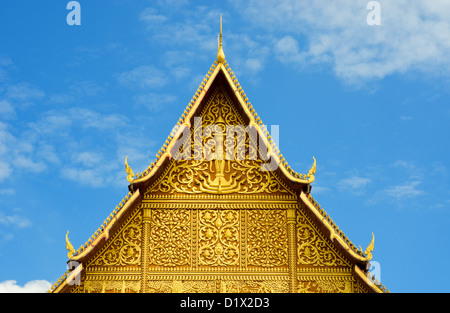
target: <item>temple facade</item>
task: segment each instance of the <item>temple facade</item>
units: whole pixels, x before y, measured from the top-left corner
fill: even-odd
[[[111,293],[115,292],[154,293],[206,292],[210,293],[245,292],[301,293],[306,292],[348,292],[352,293],[385,292],[385,287],[373,280],[368,270],[374,246],[374,237],[368,234],[368,242],[372,239],[365,252],[353,244],[312,197],[311,188],[316,170],[316,160],[312,157],[312,167],[304,174],[295,172],[286,162],[243,90],[225,59],[220,32],[217,57],[173,130],[156,156],[156,160],[143,172],[135,174],[125,158],[125,169],[129,183],[129,192],[88,241],[75,251],[66,233],[69,270],[52,286],[50,292],[59,293]]]

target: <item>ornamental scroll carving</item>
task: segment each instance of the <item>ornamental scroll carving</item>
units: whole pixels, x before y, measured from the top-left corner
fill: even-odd
[[[212,293],[216,292],[216,285],[215,281],[193,281],[189,280],[185,281],[177,280],[150,280],[147,285],[148,285],[148,290],[153,293]]]
[[[207,210],[199,212],[199,265],[218,266],[234,266],[239,265],[239,242],[240,238],[239,233],[239,211],[235,210]]]
[[[247,246],[248,264],[250,266],[272,267],[287,266],[288,256],[287,231],[286,222],[286,211],[282,210],[248,210],[248,222],[247,226],[248,238]]]
[[[172,159],[163,177],[150,187],[148,192],[177,193],[199,194],[203,193],[224,194],[237,193],[241,194],[268,193],[295,194],[271,171],[262,171],[261,167],[267,158],[267,150],[259,147],[255,129],[244,128],[244,121],[234,106],[232,101],[223,88],[217,88],[208,101],[199,118],[202,124],[195,122],[187,134],[180,139],[183,143],[178,150],[172,152]]]
[[[350,293],[353,291],[352,282],[348,280],[333,280],[328,280],[306,281],[299,281],[298,286],[298,292],[301,293]]]
[[[149,243],[149,258],[150,264],[158,266],[170,267],[190,265],[191,261],[191,225],[190,210],[166,210],[156,209],[151,212]]]
[[[148,289],[154,293],[213,293],[217,292],[224,293],[284,293],[288,292],[288,284],[286,281],[278,280],[258,280],[254,281],[250,280],[171,280],[150,280],[148,283]]]
[[[139,281],[121,280],[123,281],[111,280],[105,280],[97,281],[85,281],[84,288],[85,292],[90,293],[136,293],[140,292],[141,286],[141,282]]]
[[[266,280],[264,281],[221,281],[221,288],[220,292],[227,293],[287,293],[289,290],[288,282],[279,280]]]
[[[98,266],[112,266],[135,265],[140,265],[141,257],[141,243],[142,237],[141,232],[142,216],[138,210],[136,210],[133,215],[125,225],[126,226],[113,236],[110,240],[110,243],[105,250],[99,256],[95,258],[91,265]]]
[[[350,266],[350,264],[341,256],[336,252],[330,244],[313,225],[311,221],[309,221],[302,210],[297,210],[297,264],[300,265],[325,266]]]

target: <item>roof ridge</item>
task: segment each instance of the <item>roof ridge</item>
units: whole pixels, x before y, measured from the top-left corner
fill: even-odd
[[[249,99],[227,61],[220,62],[215,59],[213,63],[194,94],[178,121],[162,146],[159,150],[154,161],[143,171],[135,174],[134,178],[128,181],[131,183],[140,181],[152,173],[157,167],[158,162],[166,155],[171,156],[171,151],[166,151],[173,139],[181,135],[182,127],[191,126],[190,121],[187,119],[192,111],[197,105],[201,94],[209,87],[212,82],[211,78],[217,77],[218,72],[221,68],[229,77],[228,81],[231,83],[237,97],[241,100],[244,109],[249,116],[250,120],[249,125],[254,125],[262,133],[267,145],[267,147],[276,159],[275,161],[285,174],[293,181],[306,184],[310,184],[315,180],[316,162],[313,156],[314,161],[313,165],[307,174],[304,174],[294,171],[288,163],[270,134],[267,128],[249,100]]]

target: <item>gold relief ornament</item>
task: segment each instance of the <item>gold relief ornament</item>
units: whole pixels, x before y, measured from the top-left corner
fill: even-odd
[[[299,264],[318,266],[350,266],[343,258],[338,255],[328,243],[304,216],[302,211],[299,209],[297,216],[297,263]]]
[[[308,183],[311,183],[315,181],[316,165],[316,161],[315,157],[313,157],[314,161],[313,164],[306,177],[308,178]]]
[[[373,258],[372,253],[374,249],[374,235],[372,232],[372,240],[371,242],[366,249],[364,253],[366,256],[366,260],[369,261]],[[361,247],[359,247],[361,252],[363,252],[362,251]]]
[[[200,265],[219,266],[229,266],[238,265],[239,259],[239,211],[235,210],[226,210],[222,211],[216,210],[209,210],[205,211],[200,211],[199,218],[199,261]]]
[[[352,281],[336,280],[325,280],[321,279],[316,281],[300,281],[298,284],[298,292],[301,293],[352,293]]]
[[[152,211],[150,223],[149,248],[149,260],[151,265],[170,267],[190,265],[191,261],[191,251],[190,210],[160,210],[156,209]]]
[[[125,159],[125,170],[127,174],[127,179],[129,183],[133,182],[135,175],[132,169],[131,168],[128,164],[127,160],[128,156]]]
[[[74,247],[73,246],[70,242],[68,237],[69,231],[67,231],[66,236],[66,248],[68,251],[67,255],[69,259],[73,259],[72,258],[75,253]]]
[[[289,290],[288,283],[285,281],[279,280],[253,281],[249,280],[241,281],[221,281],[220,293],[287,293]]]
[[[247,245],[248,249],[248,265],[255,266],[270,267],[287,266],[288,256],[288,249],[286,219],[286,212],[283,210],[248,210],[248,241]]]
[[[111,239],[110,244],[105,251],[104,251],[93,261],[92,265],[101,266],[135,265],[139,265],[141,261],[141,244],[142,240],[141,227],[142,217],[137,210],[135,215],[127,226]]]

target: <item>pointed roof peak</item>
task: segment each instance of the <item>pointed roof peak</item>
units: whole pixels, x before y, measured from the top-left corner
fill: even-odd
[[[225,55],[223,51],[222,44],[222,14],[220,14],[220,33],[218,36],[218,46],[217,61],[220,63],[224,63],[225,61]]]

